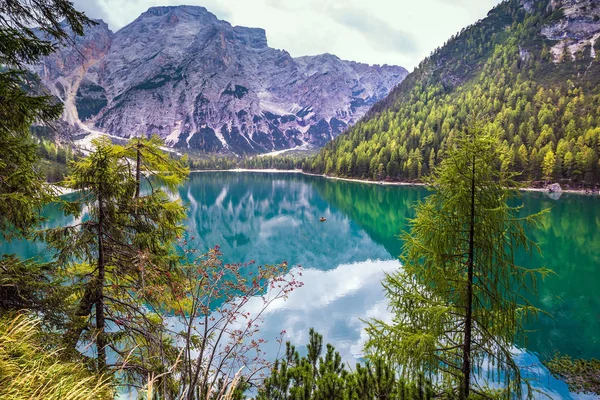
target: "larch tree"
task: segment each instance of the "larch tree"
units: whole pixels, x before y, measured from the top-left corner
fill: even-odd
[[[520,249],[530,252],[538,247],[526,235],[527,230],[539,226],[539,215],[520,216],[520,207],[510,205],[518,194],[513,174],[499,169],[499,148],[497,139],[480,125],[473,125],[469,132],[458,135],[439,166],[428,181],[432,193],[416,207],[416,217],[410,221],[410,231],[403,234],[402,266],[397,272],[387,275],[383,283],[392,315],[391,322],[376,320],[369,322],[367,350],[372,356],[385,357],[397,364],[404,376],[414,378],[422,373],[433,377],[443,391],[453,397],[464,399],[486,394],[493,383],[503,382],[503,389],[495,395],[505,398],[521,395],[524,382],[511,352],[516,338],[524,333],[523,322],[539,312],[528,300],[529,291],[534,290],[536,278],[550,273],[545,268],[529,269],[515,264],[515,252]]]
[[[544,179],[548,180],[552,180],[555,172],[556,166],[556,159],[555,154],[551,148],[546,154],[543,159],[542,168]]]
[[[160,304],[164,286],[171,284],[177,273],[180,258],[174,248],[175,239],[183,233],[182,221],[185,216],[185,208],[178,199],[172,199],[170,195],[187,176],[186,161],[172,159],[160,149],[161,141],[156,138],[135,140],[127,146],[114,145],[107,139],[95,140],[92,154],[73,163],[71,173],[62,184],[80,193],[74,201],[62,203],[64,210],[81,221],[68,226],[46,230],[41,235],[57,252],[56,261],[80,288],[71,325],[65,335],[64,341],[67,348],[75,350],[80,341],[96,344],[98,370],[107,370],[107,348],[122,360],[129,358],[129,370],[145,375],[150,364],[161,367],[157,359],[148,360],[143,351],[163,350],[163,344],[152,331],[159,331],[162,324],[158,310],[152,309],[152,305]]]

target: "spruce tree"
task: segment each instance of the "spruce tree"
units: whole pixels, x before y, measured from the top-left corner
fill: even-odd
[[[174,249],[174,241],[183,231],[181,224],[186,210],[179,200],[172,200],[169,195],[186,178],[188,171],[183,160],[170,159],[160,148],[161,141],[156,138],[139,140],[127,146],[113,145],[107,138],[94,141],[94,149],[90,155],[73,163],[72,172],[63,183],[66,187],[79,191],[79,195],[74,201],[62,203],[64,210],[82,221],[69,226],[45,230],[41,236],[57,251],[56,262],[64,268],[66,274],[73,277],[73,284],[82,287],[74,312],[73,321],[65,336],[65,347],[75,350],[78,342],[82,340],[96,343],[98,370],[105,370],[107,365],[106,351],[109,346],[118,356],[125,357],[129,349],[138,348],[133,356],[138,356],[140,363],[144,363],[139,352],[146,350],[151,352],[162,348],[162,343],[157,343],[153,330],[160,330],[161,324],[158,310],[152,310],[152,305],[161,303],[162,285],[171,284],[171,279],[176,277],[179,258]],[[144,176],[147,188],[141,186]],[[135,346],[141,342],[145,342],[145,346]],[[96,323],[91,324],[91,316]]]
[[[431,399],[433,395],[430,383],[420,375],[412,382],[399,378],[394,370],[388,362],[382,359],[375,359],[364,364],[357,363],[354,371],[349,370],[342,362],[340,355],[331,344],[327,344],[324,355],[323,340],[321,335],[311,328],[309,332],[309,342],[307,346],[307,354],[301,357],[295,347],[287,341],[285,357],[275,362],[270,376],[265,379],[256,400],[410,400],[417,399],[422,400]]]
[[[515,338],[524,333],[523,320],[538,312],[525,297],[535,285],[536,276],[549,274],[546,269],[529,269],[516,265],[514,255],[518,248],[530,251],[537,247],[526,235],[526,230],[539,225],[539,215],[519,216],[520,207],[510,205],[518,195],[514,175],[499,169],[499,141],[478,124],[454,139],[455,147],[449,149],[442,162],[428,181],[432,193],[416,207],[416,217],[410,221],[410,231],[403,234],[402,268],[385,278],[384,287],[393,316],[391,324],[378,320],[370,322],[367,349],[373,356],[386,357],[400,366],[403,375],[413,379],[422,373],[437,377],[442,390],[450,390],[451,396],[466,400],[472,395],[484,395],[486,390],[485,379],[505,382],[502,398],[520,397],[523,382],[511,351]],[[472,377],[479,372],[478,380]],[[485,377],[482,371],[490,371]]]
[[[51,199],[52,192],[35,166],[37,161],[36,146],[31,137],[30,128],[33,123],[49,122],[58,118],[62,111],[62,106],[49,95],[31,95],[32,76],[25,71],[25,65],[38,63],[42,58],[54,52],[56,45],[71,40],[69,34],[82,35],[85,26],[92,23],[84,14],[75,10],[68,0],[0,1],[0,88],[0,231],[6,237],[21,236],[39,221],[39,208]]]
[[[41,219],[40,212],[42,206],[54,198],[53,190],[45,181],[37,166],[38,159],[37,148],[30,131],[32,123],[48,123],[58,118],[63,107],[50,96],[32,94],[33,76],[24,70],[26,65],[34,64],[54,51],[56,45],[70,40],[69,32],[82,36],[85,25],[93,23],[83,14],[75,10],[71,2],[64,0],[16,0],[12,1],[0,1],[0,92],[0,239],[9,240],[28,236]],[[53,282],[53,264],[40,264],[34,260],[24,261],[13,255],[0,255],[0,314],[9,311],[27,309],[46,316],[57,313],[63,291],[59,283]],[[55,322],[59,322],[60,316],[55,315]]]

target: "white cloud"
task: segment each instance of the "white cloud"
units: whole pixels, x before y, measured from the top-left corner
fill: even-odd
[[[263,315],[260,336],[269,341],[263,349],[269,354],[276,354],[278,345],[275,340],[282,329],[286,330],[285,340],[302,349],[308,341],[309,328],[313,328],[324,336],[324,343],[332,343],[346,361],[351,363],[359,360],[366,337],[364,330],[364,324],[359,318],[377,318],[389,320],[389,313],[381,284],[384,273],[396,271],[400,266],[399,260],[366,260],[368,261],[340,265],[335,269],[324,271],[313,269],[304,269],[301,276],[295,275],[305,285],[290,294],[287,300],[279,299],[273,302]],[[263,306],[263,300],[257,297],[250,300],[244,310],[255,316]]]
[[[393,272],[402,266],[398,260],[368,261],[340,265],[335,269],[324,271],[313,269],[304,270],[300,280],[304,282],[304,286],[292,292],[287,300],[278,300],[272,303],[263,315],[260,333],[254,339],[262,338],[268,341],[261,347],[269,359],[281,353],[281,348],[276,340],[281,330],[286,330],[284,340],[289,341],[298,348],[301,354],[305,354],[305,346],[309,339],[308,332],[311,327],[323,335],[324,343],[332,343],[344,361],[353,367],[355,363],[361,360],[365,342],[368,338],[363,320],[378,319],[390,322],[392,316],[383,293],[381,281],[386,272]],[[529,379],[533,387],[545,393],[534,393],[534,399],[567,398],[582,400],[592,400],[594,396],[570,393],[566,384],[552,376],[536,355],[514,347],[515,360],[520,367],[523,377]],[[255,315],[263,308],[262,298],[251,298],[242,311]],[[492,387],[499,385],[493,374],[488,375],[485,363],[481,372],[476,378]],[[247,322],[241,320],[240,329]]]
[[[129,23],[151,6],[187,4],[204,6],[218,17],[236,25],[266,28],[270,46],[286,50],[294,56],[312,55],[330,52],[342,58],[374,64],[399,64],[410,70],[434,49],[464,27],[484,17],[490,9],[501,0],[423,0],[419,1],[399,0],[156,0],[74,0],[76,7],[88,13],[91,17],[105,19],[114,31]]]

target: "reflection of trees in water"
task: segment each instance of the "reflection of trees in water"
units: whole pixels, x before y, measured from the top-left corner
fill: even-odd
[[[402,243],[395,237],[406,227],[407,219],[413,216],[412,205],[428,193],[422,188],[385,186],[338,181],[293,174],[239,173],[192,173],[189,184],[180,189],[180,195],[190,208],[190,217],[186,223],[191,234],[205,249],[219,243],[228,261],[235,262],[255,260],[259,263],[275,263],[283,261],[328,271],[342,264],[379,258],[386,259],[398,257]],[[600,357],[600,230],[600,210],[598,197],[564,194],[557,202],[540,193],[524,193],[523,198],[525,215],[553,207],[545,217],[545,228],[532,232],[531,237],[540,244],[543,256],[535,255],[533,260],[520,253],[517,260],[523,265],[546,265],[558,274],[538,283],[540,307],[552,314],[553,318],[543,316],[529,324],[530,333],[525,347],[546,357],[557,351],[576,357]],[[27,242],[0,243],[0,252],[30,257],[44,254],[44,245]],[[50,227],[69,223],[57,206],[48,206],[44,212]],[[327,217],[326,223],[318,222],[321,216]]]
[[[540,307],[550,313],[552,317],[542,316],[536,321],[531,321],[528,326],[533,332],[529,333],[525,347],[545,357],[551,356],[557,351],[577,357],[600,357],[600,292],[598,288],[600,276],[600,211],[597,198],[566,194],[558,201],[551,200],[544,194],[526,192],[523,196],[524,216],[552,207],[550,211],[544,218],[544,229],[534,230],[531,235],[540,245],[542,255],[535,255],[531,258],[525,254],[518,254],[517,261],[524,265],[538,266],[545,265],[558,274],[538,283],[539,301]],[[427,194],[424,188],[379,186],[321,179],[315,181],[314,185],[331,206],[342,211],[365,230],[376,241],[384,245],[390,254],[397,256],[401,250],[401,243],[395,236],[406,228],[407,219],[413,216],[412,206]]]
[[[342,211],[365,230],[375,240],[385,246],[393,257],[399,256],[401,251],[401,243],[397,236],[407,227],[408,219],[414,216],[413,206],[427,195],[427,190],[421,187],[409,187],[387,186],[341,181],[336,181],[324,179],[319,179],[313,184],[324,198],[334,207]]]
[[[597,197],[564,194],[559,201],[553,201],[542,194],[525,194],[524,199],[524,213],[528,214],[552,207],[544,219],[544,229],[533,230],[531,237],[539,243],[542,255],[535,255],[531,260],[522,253],[517,260],[524,264],[538,265],[543,264],[557,273],[538,284],[540,307],[550,313],[552,317],[542,316],[537,321],[531,322],[529,328],[536,331],[529,334],[527,348],[539,353],[544,358],[551,357],[555,351],[575,357],[600,357],[600,292],[598,288],[600,277],[600,211]]]
[[[201,247],[206,248],[219,244],[228,261],[240,261],[255,260],[259,263],[274,263],[286,261],[293,265],[300,264],[306,267],[328,270],[340,264],[373,258],[390,258],[389,254],[346,216],[333,208],[314,190],[313,183],[316,179],[301,175],[284,174],[278,175],[259,173],[224,173],[194,173],[188,185],[180,190],[181,198],[190,205],[190,216],[186,224],[190,233]],[[323,223],[318,220],[323,216],[328,220]]]

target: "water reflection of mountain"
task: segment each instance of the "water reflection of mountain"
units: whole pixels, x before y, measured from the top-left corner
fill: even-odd
[[[189,217],[186,223],[188,230],[202,249],[219,244],[228,262],[254,260],[258,263],[275,263],[286,261],[291,264],[328,271],[340,264],[370,259],[389,259],[390,255],[384,247],[374,242],[366,232],[347,215],[334,208],[314,190],[312,178],[297,174],[229,173],[194,173],[187,185],[180,190],[180,196],[189,206]],[[320,222],[319,217],[326,217],[326,222]]]
[[[259,264],[285,262],[321,271],[331,271],[342,265],[361,265],[354,268],[370,268],[378,263],[362,263],[368,260],[392,260],[400,254],[401,243],[396,236],[406,227],[406,219],[413,215],[412,206],[428,192],[421,188],[381,186],[331,180],[295,174],[237,173],[195,173],[179,193],[182,199],[190,205],[189,217],[186,223],[191,236],[205,249],[216,244],[220,245],[228,263],[255,260]],[[533,300],[553,317],[542,316],[528,324],[528,340],[520,345],[547,358],[558,352],[576,357],[600,357],[600,292],[597,285],[600,280],[600,210],[598,198],[565,194],[556,202],[542,194],[526,193],[524,197],[524,212],[530,214],[552,206],[544,218],[545,228],[532,232],[532,236],[540,245],[542,254],[531,259],[523,254],[518,255],[520,263],[527,266],[545,265],[557,274],[538,284],[539,297]],[[46,254],[43,244],[18,241],[10,243],[0,243],[0,254],[16,253],[24,257],[42,256]],[[65,218],[56,205],[44,209],[50,227],[72,222],[72,218]],[[339,279],[327,274],[309,274],[310,279]],[[380,286],[377,281],[370,288],[380,295]],[[355,269],[343,269],[344,273],[354,273]],[[327,222],[318,222],[323,215]],[[331,288],[336,282],[329,282]]]

